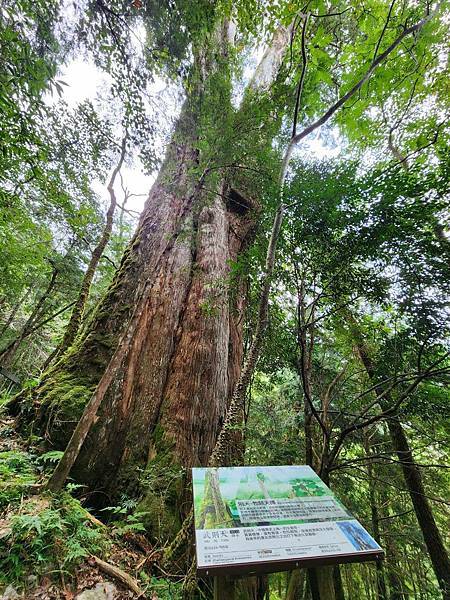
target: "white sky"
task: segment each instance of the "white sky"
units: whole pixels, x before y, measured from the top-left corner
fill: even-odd
[[[62,67],[59,77],[65,83],[63,97],[71,109],[87,99],[91,100],[95,107],[95,100],[110,83],[111,79],[107,74],[101,71],[92,63],[80,58],[72,61],[66,66]],[[127,201],[127,208],[136,211],[141,211],[155,177],[146,175],[142,171],[142,166],[137,158],[132,167],[126,165],[121,169],[125,187],[133,194],[138,194]],[[109,195],[105,186],[98,180],[92,180],[92,189],[104,200],[105,204],[109,202]],[[120,204],[123,197],[120,181],[116,179],[116,194]],[[159,81],[155,87],[158,92],[161,86]],[[52,102],[51,97],[46,100]],[[122,134],[118,132],[118,137]]]

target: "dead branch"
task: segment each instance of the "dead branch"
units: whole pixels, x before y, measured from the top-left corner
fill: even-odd
[[[109,575],[120,581],[121,583],[125,585],[135,594],[139,597],[145,598],[144,592],[139,586],[137,581],[123,570],[116,566],[106,562],[97,557],[93,555],[92,560],[99,569],[108,575]]]

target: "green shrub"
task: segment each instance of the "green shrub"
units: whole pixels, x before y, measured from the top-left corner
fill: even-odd
[[[100,510],[106,513],[111,526],[113,526],[112,533],[117,536],[122,536],[128,533],[142,533],[146,531],[143,521],[147,513],[145,512],[132,512],[136,507],[136,501],[127,497],[123,497],[121,504],[114,506],[109,506]]]

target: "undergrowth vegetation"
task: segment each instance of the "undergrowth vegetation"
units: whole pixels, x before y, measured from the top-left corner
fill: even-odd
[[[0,453],[0,510],[5,509],[9,503],[19,500],[24,492],[25,488],[35,482],[36,478],[36,474],[31,455],[22,451],[13,450]]]
[[[85,511],[77,500],[65,493],[58,497],[41,497],[27,501],[24,507],[24,512],[14,515],[10,522],[10,529],[5,538],[3,548],[0,552],[0,582],[22,584],[28,575],[69,576],[74,568],[90,555],[101,553],[108,547],[108,540],[100,528],[89,522]]]
[[[53,450],[43,453],[39,450],[42,440],[33,437],[34,446],[28,448],[6,422],[1,431],[2,437],[13,450],[0,451],[0,594],[10,585],[26,597],[43,581],[50,581],[64,588],[76,580],[77,570],[93,555],[106,559],[111,553],[119,557],[131,554],[127,545],[128,537],[145,532],[144,522],[147,513],[138,510],[136,501],[124,496],[118,505],[105,507],[99,514],[101,521],[94,517],[84,505],[83,486],[70,482],[60,494],[50,494],[41,487],[49,473],[61,456],[61,452]],[[159,600],[176,600],[181,598],[181,584],[155,575],[149,569],[141,568],[135,572],[140,585],[151,597],[156,595]],[[138,555],[138,567],[143,557]]]
[[[82,506],[79,500],[72,497],[67,490],[57,495],[39,493],[32,495],[32,491],[39,492],[39,481],[47,469],[51,467],[60,456],[59,452],[53,451],[38,455],[21,449],[0,452],[0,584],[13,584],[21,588],[30,576],[34,580],[42,575],[58,577],[70,576],[72,570],[91,554],[102,554],[110,544],[108,537],[102,527],[92,522],[87,511]]]

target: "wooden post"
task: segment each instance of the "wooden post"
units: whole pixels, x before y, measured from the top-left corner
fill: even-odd
[[[215,576],[214,579],[214,600],[235,600],[235,580],[228,576]]]
[[[333,578],[333,566],[329,566],[325,567],[321,567],[317,569],[317,581],[319,590],[320,600],[335,600],[335,594]]]

